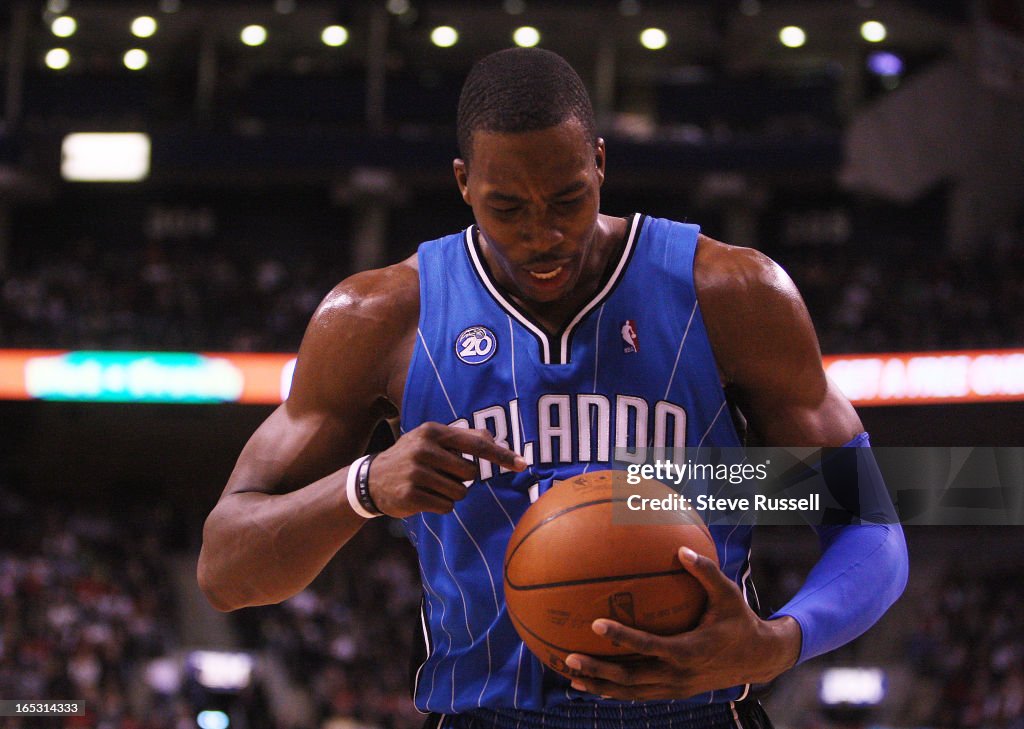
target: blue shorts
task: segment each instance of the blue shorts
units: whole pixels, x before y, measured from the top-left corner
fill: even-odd
[[[522,711],[513,709],[480,709],[457,715],[431,714],[424,725],[425,729],[774,729],[760,704],[755,699],[746,701],[697,705],[662,703],[608,704],[596,702],[580,702],[561,705],[543,712]]]

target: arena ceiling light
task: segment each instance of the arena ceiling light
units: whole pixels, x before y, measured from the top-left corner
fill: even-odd
[[[52,34],[63,39],[74,35],[77,29],[77,21],[72,16],[61,16],[54,19],[50,27]]]
[[[877,668],[859,667],[836,667],[826,669],[822,672],[819,688],[819,699],[825,706],[874,706],[880,704],[885,698],[887,691],[887,683],[885,671]]]
[[[243,690],[249,686],[252,678],[254,663],[253,657],[245,653],[218,651],[207,651],[201,650],[190,653],[187,658],[187,663],[195,679],[201,685],[211,690],[235,692]]]
[[[459,35],[457,30],[450,26],[445,25],[436,27],[432,31],[430,37],[435,46],[443,48],[448,48],[454,46],[458,41]]]
[[[123,62],[126,68],[130,70],[137,71],[145,68],[148,64],[148,53],[144,50],[136,48],[126,51],[123,57]]]
[[[324,44],[331,47],[339,47],[344,45],[349,40],[349,32],[346,27],[339,25],[332,25],[324,28],[321,34],[321,39]]]
[[[149,174],[151,143],[148,135],[141,133],[75,133],[65,136],[62,146],[61,175],[67,181],[114,182],[134,182],[144,180]]]
[[[263,45],[267,39],[267,31],[264,26],[256,24],[246,26],[241,32],[240,37],[244,44],[251,47],[255,47]]]
[[[779,31],[779,39],[782,44],[789,48],[798,48],[805,45],[807,38],[806,33],[800,26],[786,26]]]
[[[196,719],[196,723],[199,729],[228,729],[230,726],[230,718],[225,712],[218,710],[203,710],[198,713]]]
[[[536,47],[540,41],[540,32],[535,28],[531,26],[523,26],[516,29],[513,33],[513,40],[518,47]]]
[[[520,15],[524,13],[526,9],[526,5],[525,0],[504,0],[503,5],[503,10],[510,15]]]
[[[666,47],[669,38],[663,29],[651,27],[642,31],[640,35],[640,42],[643,47],[649,50],[660,50]]]
[[[53,48],[46,53],[44,61],[46,66],[52,70],[60,70],[64,69],[69,65],[71,58],[70,54],[65,48]]]
[[[869,42],[877,43],[884,41],[887,36],[887,29],[885,25],[878,21],[870,20],[863,23],[860,28],[860,32],[863,39]]]
[[[131,31],[133,35],[139,38],[148,38],[154,35],[157,30],[157,22],[152,16],[139,16],[134,19],[131,24]]]
[[[885,51],[878,51],[870,54],[866,61],[867,68],[874,74],[881,77],[898,77],[903,73],[905,65],[903,59],[899,56],[891,52]]]

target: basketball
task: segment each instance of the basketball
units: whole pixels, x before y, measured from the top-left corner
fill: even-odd
[[[670,635],[694,628],[705,610],[706,592],[678,561],[678,548],[685,546],[717,562],[716,548],[709,531],[695,511],[675,509],[651,512],[631,511],[626,502],[634,493],[642,498],[663,499],[676,493],[658,481],[644,480],[637,485],[627,484],[624,471],[598,471],[557,483],[528,509],[515,528],[506,551],[504,565],[504,587],[509,616],[527,647],[549,668],[571,678],[575,673],[563,662],[569,653],[579,652],[603,659],[630,660],[631,651],[595,634],[590,626],[596,618],[608,618],[655,634]]]

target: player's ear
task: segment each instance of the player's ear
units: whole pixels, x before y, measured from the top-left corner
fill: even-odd
[[[599,183],[601,185],[603,185],[605,174],[606,151],[604,139],[599,137],[595,143],[595,161]]]
[[[468,185],[468,165],[466,161],[460,158],[453,159],[453,170],[460,193],[467,204],[472,205]]]

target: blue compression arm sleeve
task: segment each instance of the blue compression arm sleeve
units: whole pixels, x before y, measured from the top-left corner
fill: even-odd
[[[878,620],[903,592],[908,578],[908,557],[903,531],[897,519],[865,432],[846,445],[863,449],[858,455],[858,467],[864,469],[865,477],[860,480],[861,487],[873,491],[874,503],[882,503],[887,515],[878,523],[815,527],[823,552],[801,589],[789,602],[771,617],[792,616],[801,627],[802,643],[798,664],[839,647],[861,635]]]

